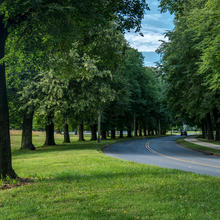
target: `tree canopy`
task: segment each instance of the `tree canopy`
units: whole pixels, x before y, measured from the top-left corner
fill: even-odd
[[[169,40],[168,42],[164,42],[158,50],[163,56],[161,66],[161,70],[168,84],[167,91],[167,98],[169,101],[169,105],[175,115],[182,118],[184,122],[196,124],[203,129],[203,136],[213,140],[213,128],[216,129],[216,140],[220,139],[219,133],[220,135],[219,127],[220,120],[219,116],[220,110],[219,94],[220,90],[219,53],[219,39],[220,35],[219,22],[219,13],[220,5],[219,1],[201,0],[194,1],[181,1],[181,9],[175,7],[176,2],[172,1],[162,1],[161,6],[177,14],[175,18],[175,26],[174,30],[166,34]]]

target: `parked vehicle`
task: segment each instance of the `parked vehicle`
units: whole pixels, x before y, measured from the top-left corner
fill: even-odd
[[[181,136],[187,136],[187,131],[181,131]]]

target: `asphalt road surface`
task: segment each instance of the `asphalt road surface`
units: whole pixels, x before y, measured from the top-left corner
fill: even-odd
[[[197,173],[211,175],[220,177],[220,157],[208,155],[188,149],[176,144],[176,140],[180,136],[168,136],[164,137],[149,139],[141,139],[128,141],[114,144],[108,147],[103,150],[105,154],[122,159],[144,164],[150,164],[168,168],[175,169],[183,170]]]

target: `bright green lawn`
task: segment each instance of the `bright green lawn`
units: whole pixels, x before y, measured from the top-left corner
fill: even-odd
[[[103,219],[147,219],[166,220],[196,219],[200,220],[207,219],[211,219],[215,220],[220,219],[220,180],[219,178],[173,170],[160,168],[153,166],[142,165],[109,157],[103,154],[100,149],[104,144],[116,142],[110,140],[99,144],[92,142],[75,142],[71,144],[40,148],[35,151],[30,152],[17,150],[20,136],[12,136],[13,150],[13,165],[17,173],[22,177],[30,177],[35,178],[35,182],[29,185],[19,187],[8,190],[0,191],[0,219],[63,219],[92,219],[96,220]],[[42,135],[34,137],[34,142],[37,146],[43,143]],[[62,143],[63,137],[57,136],[57,143]]]

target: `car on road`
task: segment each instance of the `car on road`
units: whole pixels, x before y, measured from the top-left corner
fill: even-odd
[[[181,136],[187,136],[187,131],[183,131],[185,130],[181,131]]]

